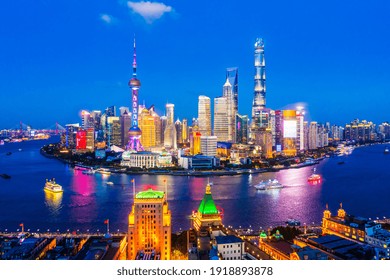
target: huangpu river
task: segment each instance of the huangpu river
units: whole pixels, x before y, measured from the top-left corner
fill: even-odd
[[[0,146],[0,174],[10,174],[10,179],[0,178],[0,231],[16,231],[22,222],[26,230],[45,232],[62,231],[104,231],[106,227],[104,221],[109,218],[111,231],[126,231],[128,215],[133,201],[133,190],[131,180],[135,180],[136,192],[152,187],[156,189],[164,190],[164,180],[167,180],[168,197],[169,207],[171,211],[173,232],[190,228],[189,216],[196,211],[203,196],[208,179],[213,183],[212,194],[216,204],[223,212],[223,224],[235,227],[256,228],[280,225],[290,218],[296,219],[307,224],[319,224],[326,205],[335,214],[341,202],[347,213],[368,218],[376,218],[390,215],[390,155],[384,154],[384,145],[375,145],[356,148],[351,155],[324,159],[314,168],[323,178],[322,182],[316,185],[310,185],[306,179],[313,173],[313,166],[259,174],[212,177],[195,177],[156,175],[97,174],[87,175],[57,160],[43,157],[38,150],[45,144],[58,141],[58,137],[52,139],[10,143]],[[253,187],[261,180],[278,179],[285,187],[281,189],[260,191]],[[62,194],[53,195],[43,191],[46,178],[53,178],[65,188]],[[345,163],[339,164],[342,159]]]

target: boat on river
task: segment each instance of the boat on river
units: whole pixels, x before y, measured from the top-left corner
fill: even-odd
[[[61,185],[57,184],[54,178],[52,179],[46,179],[46,184],[45,182],[44,190],[47,191],[55,193],[62,193],[63,191],[63,189]]]
[[[274,179],[273,180],[269,179],[269,180],[265,182],[263,181],[254,186],[257,190],[264,190],[275,189],[279,189],[285,187],[281,184],[280,184],[278,180]]]
[[[320,183],[322,179],[321,175],[315,173],[316,171],[315,167],[313,170],[313,174],[308,177],[308,182],[314,184]]]

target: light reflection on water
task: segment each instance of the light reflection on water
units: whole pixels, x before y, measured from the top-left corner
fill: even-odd
[[[318,185],[310,185],[306,179],[313,173],[312,167],[283,170],[278,172],[233,176],[209,177],[196,177],[156,175],[95,174],[87,175],[60,162],[42,157],[39,153],[39,147],[43,144],[36,141],[19,143],[5,149],[0,146],[0,172],[12,175],[12,180],[0,180],[0,211],[8,214],[0,216],[0,229],[19,225],[22,220],[28,227],[72,228],[78,228],[82,230],[99,228],[104,231],[104,220],[108,218],[113,229],[126,230],[127,218],[133,199],[133,186],[130,180],[135,179],[136,193],[151,185],[160,190],[165,190],[165,180],[167,185],[169,204],[172,214],[173,231],[190,226],[188,215],[197,209],[204,193],[208,180],[213,183],[212,192],[216,204],[225,210],[223,221],[227,225],[258,228],[272,225],[283,224],[288,218],[294,218],[308,224],[320,222],[326,203],[328,203],[332,211],[336,211],[339,203],[343,202],[344,208],[352,214],[369,217],[378,216],[389,216],[388,196],[390,198],[390,189],[384,182],[390,182],[390,173],[386,171],[390,163],[390,156],[384,156],[382,147],[376,146],[356,149],[353,154],[345,158],[345,164],[337,165],[338,159],[326,159],[316,166],[316,172],[324,178]],[[47,197],[42,201],[43,184],[47,177],[55,177],[58,183],[63,186],[64,192],[61,198]],[[259,191],[253,187],[262,180],[266,181],[275,178],[286,187],[282,189]],[[12,156],[1,156],[11,147]],[[16,150],[20,147],[24,148],[21,153]],[[109,180],[113,185],[106,185]]]
[[[51,192],[47,191],[44,191],[45,201],[46,206],[47,206],[50,211],[50,214],[55,217],[56,216],[59,214],[62,207],[62,202],[63,194],[62,192],[56,193]]]

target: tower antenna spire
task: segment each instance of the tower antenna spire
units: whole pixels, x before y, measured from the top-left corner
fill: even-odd
[[[133,53],[133,77],[136,77],[136,70],[137,66],[136,57],[136,38],[134,33]]]
[[[136,62],[136,41],[134,36],[133,70],[133,74],[128,84],[131,89],[131,93],[132,115],[132,125],[129,130],[128,134],[129,140],[126,150],[132,150],[137,152],[144,150],[141,143],[141,138],[142,132],[138,126],[138,104],[139,99],[138,95],[138,91],[141,85],[140,81],[137,79],[136,74],[137,63]]]

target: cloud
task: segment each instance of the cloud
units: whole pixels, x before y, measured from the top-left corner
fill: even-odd
[[[150,24],[152,23],[156,20],[162,17],[165,13],[169,13],[173,11],[173,7],[165,5],[164,3],[145,1],[137,2],[133,2],[129,1],[128,0],[127,5],[133,12],[138,14],[140,15],[144,18],[146,22]]]
[[[115,19],[114,17],[108,14],[101,14],[100,17],[100,19],[104,22],[108,24],[110,24],[114,23]]]

